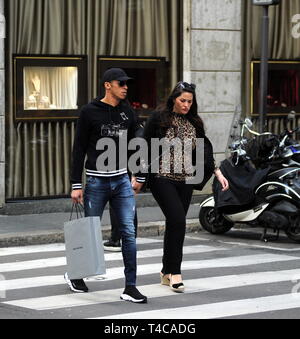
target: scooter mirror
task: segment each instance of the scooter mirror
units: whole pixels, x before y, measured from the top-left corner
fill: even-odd
[[[252,128],[253,126],[253,125],[252,121],[248,118],[246,118],[245,121],[245,123],[248,128]]]
[[[294,120],[296,117],[296,112],[294,111],[292,111],[288,114],[287,119],[289,121]]]

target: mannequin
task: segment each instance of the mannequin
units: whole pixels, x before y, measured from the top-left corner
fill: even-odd
[[[34,86],[36,92],[40,93],[41,86],[41,82],[39,77],[37,76],[39,75],[35,75],[33,79],[32,77],[32,82]]]

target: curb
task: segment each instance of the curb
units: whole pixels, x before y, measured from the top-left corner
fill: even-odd
[[[7,216],[15,216],[35,214],[62,213],[70,213],[72,209],[72,204],[70,198],[62,198],[60,199],[55,199],[49,200],[49,199],[29,201],[25,201],[11,202],[7,203],[4,207],[0,208],[0,215]],[[153,197],[151,193],[142,193],[136,197],[137,208],[150,207],[156,207],[157,203]],[[191,203],[192,204],[200,203],[208,197],[208,194],[201,193],[194,193]],[[106,205],[106,209],[108,208]]]
[[[64,231],[49,231],[47,232],[24,233],[16,234],[4,234],[0,236],[0,248],[9,247],[14,247],[34,245],[40,245],[58,243],[64,243]],[[164,221],[157,222],[152,222],[141,224],[139,225],[138,234],[139,237],[144,237],[163,236],[165,230]],[[186,233],[192,233],[198,232],[201,228],[198,219],[191,219],[187,220],[187,224]],[[103,240],[108,240],[110,236],[111,230],[111,226],[104,226],[102,232]]]

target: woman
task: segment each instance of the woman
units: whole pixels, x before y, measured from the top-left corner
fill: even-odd
[[[196,86],[183,82],[179,82],[172,92],[167,102],[161,110],[152,114],[145,127],[144,136],[150,149],[152,139],[156,138],[160,139],[165,138],[169,141],[179,138],[182,142],[188,141],[192,142],[192,151],[179,158],[174,148],[170,149],[169,163],[167,165],[162,153],[160,154],[159,161],[159,171],[155,174],[151,174],[149,184],[152,194],[162,210],[166,219],[166,228],[164,242],[163,266],[161,274],[161,284],[170,286],[173,291],[178,292],[184,292],[184,285],[181,274],[181,267],[183,255],[183,248],[186,229],[186,216],[190,205],[194,187],[188,180],[192,178],[192,173],[184,161],[184,157],[189,156],[194,160],[196,151],[196,142],[197,138],[204,138],[205,168],[205,177],[203,185],[206,183],[214,172],[222,186],[223,190],[228,190],[228,182],[219,169],[215,167],[213,156],[213,150],[211,144],[205,135],[203,121],[199,116],[195,90]],[[137,192],[140,190],[145,179],[145,175],[140,174],[132,180],[133,189]],[[180,167],[181,171],[177,171]]]

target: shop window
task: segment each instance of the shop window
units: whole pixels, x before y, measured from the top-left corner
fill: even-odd
[[[87,58],[83,56],[74,57],[52,56],[26,56],[15,55],[14,58],[15,117],[15,121],[27,121],[62,120],[77,119],[79,114],[79,108],[87,102]]]
[[[300,114],[300,62],[294,61],[270,61],[269,64],[268,93],[268,116],[274,115],[275,116],[284,115],[292,111]],[[251,112],[253,115],[257,115],[259,111],[260,78],[260,61],[255,61],[251,63]]]
[[[98,59],[98,93],[104,94],[104,89],[100,88],[102,75],[107,69],[115,67],[124,69],[128,76],[135,80],[129,82],[129,88],[128,99],[132,106],[136,111],[141,122],[144,122],[148,118],[150,113],[154,111],[158,105],[162,103],[166,98],[170,91],[169,80],[169,65],[164,58],[115,57],[99,56]]]

